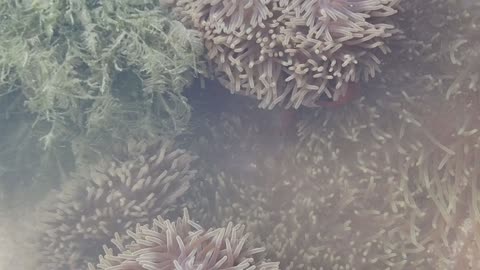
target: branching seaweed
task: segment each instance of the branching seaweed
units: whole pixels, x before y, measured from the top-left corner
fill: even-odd
[[[202,52],[202,45],[198,33],[187,29],[180,23],[174,20],[153,1],[125,1],[59,0],[54,1],[38,0],[27,3],[11,2],[0,4],[1,35],[0,48],[0,98],[13,92],[20,92],[25,98],[25,107],[37,116],[36,123],[49,123],[50,128],[41,139],[46,149],[58,143],[77,139],[92,146],[101,143],[97,138],[114,139],[123,139],[128,136],[176,135],[184,130],[190,117],[190,108],[181,92],[203,68],[203,63],[198,59]]]
[[[35,186],[40,183],[47,189],[51,180],[54,185],[75,165],[96,160],[100,154],[106,155],[115,141],[123,141],[131,137],[148,139],[159,136],[174,136],[184,131],[190,119],[191,109],[182,93],[196,75],[204,71],[200,57],[203,47],[198,33],[184,27],[153,1],[81,0],[9,0],[0,2],[0,186],[10,192]]]

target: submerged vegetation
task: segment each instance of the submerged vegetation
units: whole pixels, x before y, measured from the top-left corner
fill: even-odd
[[[63,178],[75,165],[95,160],[101,153],[106,154],[113,142],[123,141],[131,137],[148,139],[163,136],[173,137],[185,131],[191,115],[191,108],[182,92],[191,83],[194,77],[204,71],[201,59],[203,48],[197,31],[187,29],[152,1],[100,1],[37,0],[33,1],[1,1],[0,6],[0,123],[1,127],[0,154],[0,182],[6,185],[15,185],[32,178]],[[29,170],[30,175],[20,172]],[[17,160],[9,159],[13,154]],[[46,169],[51,175],[45,176]]]
[[[32,223],[33,257],[38,257],[37,268],[53,270],[104,269],[125,269],[152,270],[163,267],[179,269],[368,269],[475,270],[480,263],[480,83],[480,3],[472,0],[408,0],[243,1],[57,0],[11,0],[0,3],[0,147],[0,200],[6,209],[17,206],[4,190],[16,190],[17,200],[26,199],[27,186],[51,190],[40,181],[29,185],[46,170],[54,186],[61,189],[56,195],[42,196],[44,209],[37,211]],[[206,82],[207,91],[184,91],[196,75],[205,74],[208,62],[217,82],[199,80],[194,87]],[[276,43],[269,39],[279,17],[286,26],[279,31],[292,42]],[[316,43],[324,54],[316,60],[308,57]],[[351,90],[357,93],[342,107],[339,97]],[[231,95],[221,85],[259,100]],[[166,219],[178,216],[185,205],[190,212],[172,223]],[[381,68],[376,54],[389,52],[382,60],[382,74],[373,76]],[[314,6],[321,16],[315,22],[309,9]],[[308,27],[314,24],[319,35],[315,41]],[[288,111],[280,104],[296,108]],[[217,229],[205,230],[199,224]]]
[[[202,64],[199,58],[203,51],[199,36],[195,31],[186,29],[182,24],[170,17],[153,3],[133,1],[38,1],[30,3],[5,1],[0,8],[1,25],[0,58],[1,73],[0,80],[0,96],[23,101],[10,104],[10,108],[2,108],[2,119],[17,111],[27,111],[35,116],[33,128],[45,123],[50,127],[42,132],[40,140],[46,149],[65,142],[81,143],[81,147],[76,147],[77,151],[99,146],[111,140],[123,139],[129,136],[153,137],[159,135],[175,135],[185,130],[190,116],[190,108],[182,92],[196,74],[202,71]]]

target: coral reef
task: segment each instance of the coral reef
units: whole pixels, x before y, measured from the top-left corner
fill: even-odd
[[[172,141],[162,140],[155,142],[131,141],[125,146],[119,147],[115,150],[118,154],[112,159],[105,159],[97,165],[80,169],[73,175],[70,183],[66,184],[62,192],[46,200],[44,210],[38,213],[44,224],[38,233],[37,245],[42,258],[41,269],[67,269],[71,270],[86,269],[88,262],[93,262],[101,251],[102,245],[107,243],[113,237],[115,232],[121,232],[133,228],[138,223],[149,223],[158,215],[164,215],[177,207],[177,199],[189,188],[190,182],[195,176],[197,170],[191,169],[191,162],[196,158],[184,150],[174,148]]]
[[[257,269],[274,270],[278,269],[278,263],[265,261],[263,257],[264,248],[254,248],[250,246],[249,234],[244,232],[245,226],[229,224],[223,228],[205,230],[190,219],[186,209],[182,218],[178,218],[176,222],[171,222],[160,217],[156,219],[151,227],[138,225],[135,232],[128,231],[129,235],[133,242],[125,246],[119,234],[113,241],[121,253],[115,255],[112,249],[104,248],[106,255],[100,257],[100,262],[96,268],[89,264],[89,269],[109,269],[114,268],[120,270],[124,269],[137,270],[172,269],[198,270],[219,269],[236,269],[240,270]]]
[[[206,0],[198,1],[172,0],[176,11],[184,20],[202,33],[209,60],[212,64],[215,76],[224,86],[232,92],[254,97],[260,101],[259,107],[271,109],[278,104],[283,104],[289,107],[297,108],[302,105],[317,107],[317,101],[328,100],[337,101],[349,91],[350,84],[373,77],[379,70],[379,55],[390,52],[386,42],[399,31],[387,20],[397,12],[396,8],[399,0],[373,1],[340,1],[336,0],[316,1],[228,1],[214,1]]]

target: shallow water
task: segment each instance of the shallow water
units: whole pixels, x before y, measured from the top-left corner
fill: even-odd
[[[177,255],[190,248],[198,248],[196,255],[203,258],[209,249],[221,242],[221,254],[230,258],[238,245],[238,254],[218,269],[251,269],[246,267],[226,268],[226,264],[238,265],[243,257],[252,258],[249,263],[279,262],[280,269],[434,269],[447,270],[480,269],[480,82],[480,6],[473,0],[403,0],[398,14],[387,20],[403,32],[387,42],[391,52],[381,56],[381,72],[369,80],[355,83],[357,95],[343,104],[324,97],[329,106],[289,108],[260,109],[254,94],[232,94],[218,82],[229,76],[219,74],[206,78],[192,71],[201,61],[190,55],[198,43],[194,32],[187,32],[180,22],[165,26],[155,11],[129,16],[141,9],[157,10],[154,2],[135,1],[126,11],[120,8],[122,1],[85,1],[49,4],[46,0],[23,4],[33,9],[18,10],[19,3],[0,3],[0,23],[17,27],[0,33],[0,122],[0,242],[0,269],[26,269],[72,270],[93,269],[123,270],[162,269],[159,265],[144,263],[144,259],[159,262],[166,259],[148,249],[149,245],[165,246],[177,260],[176,268],[172,262],[168,269],[194,269],[186,263],[179,264],[188,254]],[[138,230],[135,239],[126,230],[135,231],[136,224],[149,225],[159,215],[174,222],[184,209],[188,209],[190,218],[206,229],[226,227],[227,235],[210,233],[215,244],[195,245],[186,231],[170,242],[167,236]],[[144,49],[156,47],[180,55],[175,63],[168,56],[157,61]],[[238,243],[241,237],[229,224],[245,224],[250,235],[244,247]],[[173,34],[159,38],[153,26],[178,30]],[[249,254],[253,247],[266,247],[261,256]],[[137,240],[139,245],[121,246],[121,239]],[[175,227],[161,227],[171,232],[183,226],[179,220]],[[102,245],[112,248],[112,255],[100,258],[106,253]],[[108,19],[93,23],[102,11]],[[156,44],[163,38],[173,43]],[[106,35],[92,38],[95,31]],[[97,96],[92,89],[106,91]],[[107,267],[125,262],[123,267]],[[194,224],[190,230],[199,232]],[[54,111],[49,104],[57,104]]]

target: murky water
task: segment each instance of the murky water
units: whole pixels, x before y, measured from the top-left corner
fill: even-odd
[[[430,269],[451,270],[480,269],[480,2],[475,0],[291,1],[4,1],[0,3],[0,242],[0,269],[94,270],[293,269],[313,270]],[[243,25],[230,32],[225,25]]]

